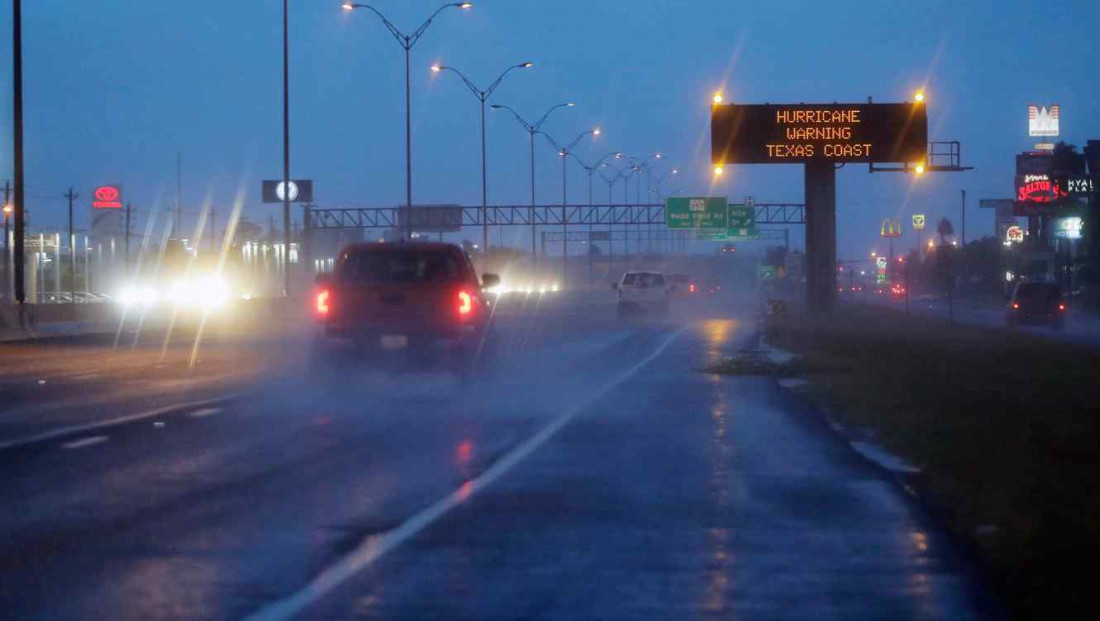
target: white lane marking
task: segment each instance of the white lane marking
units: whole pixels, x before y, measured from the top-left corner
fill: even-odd
[[[395,528],[377,535],[368,536],[351,552],[323,571],[305,587],[286,598],[274,602],[247,616],[245,621],[273,621],[287,619],[296,615],[390,551],[425,529],[454,508],[470,499],[533,453],[594,401],[633,375],[663,352],[686,328],[682,328],[672,334],[649,355],[608,383],[590,400],[563,413],[530,438],[510,451],[481,475],[468,481],[459,488],[403,522]]]
[[[221,408],[201,408],[203,409],[196,410],[189,413],[188,416],[195,418],[199,418],[206,417],[211,415],[218,414],[224,410]]]
[[[191,409],[231,400],[242,396],[246,393],[236,393],[230,395],[162,407],[146,411],[88,424],[63,427],[36,435],[4,442],[0,442],[0,451],[50,440],[87,431],[101,429],[165,414],[183,409]]]
[[[62,444],[61,446],[66,449],[76,449],[94,445],[105,442],[109,439],[108,436],[93,436]]]

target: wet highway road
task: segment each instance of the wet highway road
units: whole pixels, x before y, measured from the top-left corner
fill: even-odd
[[[0,610],[5,618],[448,618],[975,618],[983,612],[980,589],[951,545],[894,484],[833,437],[801,402],[766,378],[726,378],[698,372],[708,362],[743,347],[752,337],[754,320],[741,308],[679,309],[671,321],[617,322],[610,296],[574,296],[504,302],[495,316],[501,351],[491,374],[466,389],[446,373],[358,367],[332,377],[307,374],[308,331],[289,320],[247,337],[212,339],[195,371],[185,369],[186,346],[172,350],[162,363],[156,345],[119,355],[98,341],[22,351],[30,363],[6,368],[0,380],[13,403],[0,418]]]

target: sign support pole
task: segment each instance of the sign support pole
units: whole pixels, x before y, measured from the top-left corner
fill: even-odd
[[[806,297],[807,307],[812,311],[828,311],[833,308],[836,298],[836,174],[833,162],[810,161],[805,164],[804,181],[806,233],[807,283]]]

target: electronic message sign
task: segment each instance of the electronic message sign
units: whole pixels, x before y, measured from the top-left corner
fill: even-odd
[[[716,165],[733,164],[830,162],[925,164],[927,156],[928,131],[926,107],[921,103],[876,104],[858,104],[716,105],[712,107],[711,132],[712,160]]]

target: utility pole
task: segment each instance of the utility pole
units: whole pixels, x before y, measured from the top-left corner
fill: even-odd
[[[129,264],[130,246],[131,224],[131,204],[128,202],[125,207],[125,238],[124,243],[125,253],[124,264],[128,270]]]
[[[14,229],[14,286],[16,303],[22,305],[25,301],[24,265],[25,261],[24,182],[23,123],[22,35],[21,0],[13,0],[13,107],[13,146],[14,198],[13,207]]]
[[[180,237],[180,213],[182,209],[181,202],[182,170],[181,161],[182,155],[178,151],[177,156],[177,178],[175,204],[175,211],[173,221],[173,236]]]
[[[961,191],[962,202],[961,207],[961,246],[965,248],[966,242],[966,191],[965,189]]]
[[[71,303],[75,304],[76,276],[76,252],[73,211],[73,200],[80,196],[70,186],[65,196],[68,200],[68,217],[69,231],[70,253],[70,287]],[[85,268],[87,271],[88,267],[86,262]]]
[[[4,188],[3,217],[4,221],[4,258],[3,262],[4,270],[4,286],[3,290],[6,298],[11,298],[11,273],[10,275],[11,265],[10,259],[11,251],[10,228],[11,209],[10,200],[11,186],[10,181],[6,181]]]

